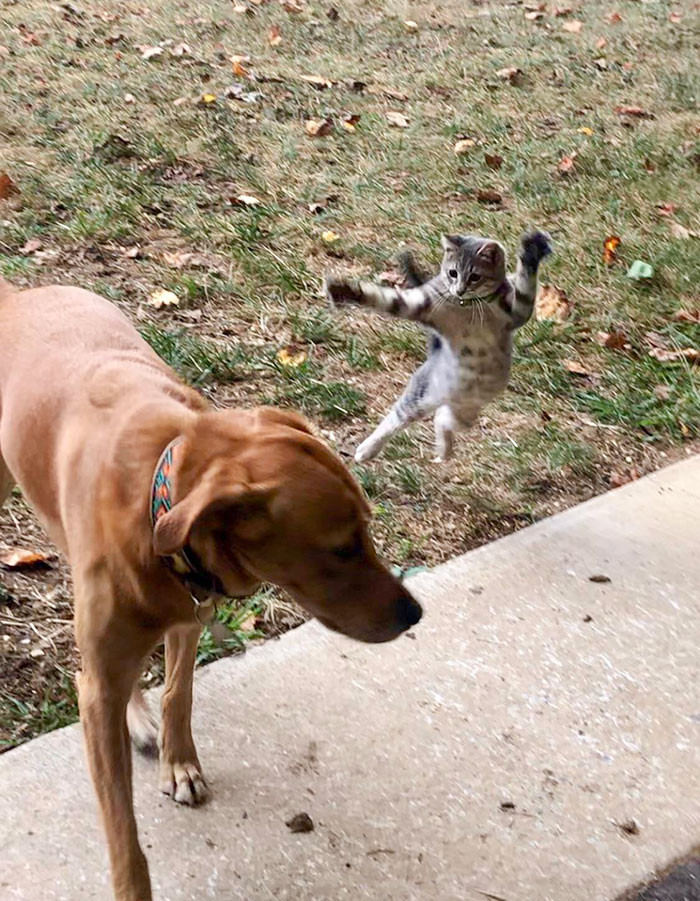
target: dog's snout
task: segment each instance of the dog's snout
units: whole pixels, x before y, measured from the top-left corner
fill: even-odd
[[[420,620],[422,616],[422,608],[420,604],[412,598],[409,594],[405,593],[399,598],[399,617],[401,621],[405,623],[407,628],[416,625]]]

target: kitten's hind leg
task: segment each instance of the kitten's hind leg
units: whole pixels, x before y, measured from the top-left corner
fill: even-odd
[[[453,452],[455,431],[458,425],[451,409],[448,404],[444,404],[436,410],[434,418],[435,438],[435,448],[436,454],[432,461],[436,463],[443,463],[450,459]]]
[[[385,418],[370,436],[361,443],[356,450],[354,460],[358,463],[365,462],[375,457],[381,450],[390,438],[409,423],[411,419],[405,420],[400,417],[396,404]]]

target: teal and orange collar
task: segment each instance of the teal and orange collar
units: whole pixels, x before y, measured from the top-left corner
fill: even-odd
[[[195,617],[203,623],[210,619],[215,610],[217,601],[225,595],[222,584],[216,576],[204,570],[198,556],[190,546],[186,545],[179,552],[161,557],[164,564],[183,585],[191,595],[195,608]],[[179,435],[169,443],[161,455],[155,470],[151,488],[150,507],[151,524],[154,529],[157,522],[172,509],[172,476],[177,449],[184,439]]]

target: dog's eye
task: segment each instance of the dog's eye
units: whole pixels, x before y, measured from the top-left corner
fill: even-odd
[[[362,543],[361,536],[358,534],[347,544],[334,549],[332,552],[335,557],[342,560],[347,560],[352,559],[357,556],[362,552]]]
[[[468,278],[467,281],[468,284],[473,284],[480,280],[481,276],[477,273],[471,273]]]
[[[449,277],[453,280],[456,280],[458,276],[458,273],[456,269],[450,269],[448,272]]]

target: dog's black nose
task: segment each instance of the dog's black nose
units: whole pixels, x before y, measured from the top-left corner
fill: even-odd
[[[419,603],[412,598],[408,593],[402,595],[399,601],[399,618],[409,627],[416,625],[420,620],[422,616],[422,609]]]

